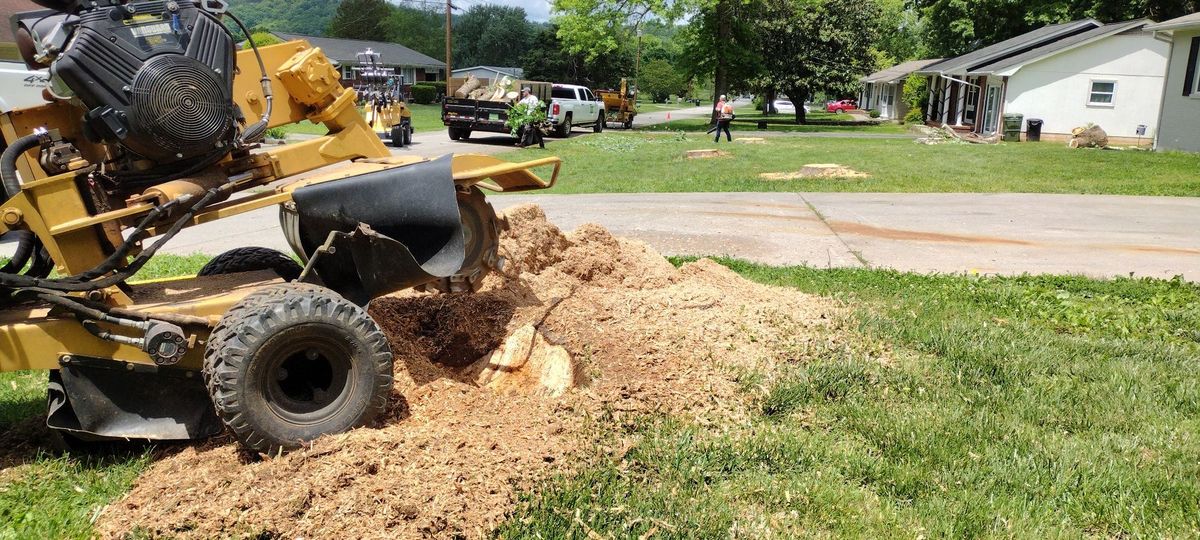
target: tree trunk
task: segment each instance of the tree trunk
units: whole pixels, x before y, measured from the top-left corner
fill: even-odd
[[[804,104],[807,100],[809,93],[807,89],[797,88],[787,88],[786,91],[795,109],[795,123],[799,125],[803,125],[807,123],[806,112],[804,108]]]
[[[711,123],[716,124],[718,113],[716,106],[720,96],[728,93],[729,86],[728,75],[728,56],[727,51],[732,39],[732,28],[731,23],[732,11],[730,3],[733,0],[719,0],[715,8],[715,15],[717,19],[717,42],[714,48],[716,52],[716,61],[714,83],[713,110],[711,116]]]

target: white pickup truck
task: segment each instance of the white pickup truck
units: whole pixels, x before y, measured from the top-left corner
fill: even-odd
[[[555,136],[562,138],[568,137],[574,126],[591,126],[596,134],[604,130],[606,114],[603,101],[593,94],[591,90],[583,86],[560,84],[553,84],[551,95],[552,100],[548,112],[548,118],[555,127]]]
[[[48,82],[48,75],[46,71],[31,71],[22,63],[0,61],[0,113],[42,105],[46,103],[43,97],[43,91],[46,87]]]

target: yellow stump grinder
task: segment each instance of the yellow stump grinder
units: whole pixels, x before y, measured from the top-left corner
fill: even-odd
[[[0,270],[0,371],[49,370],[49,426],[69,440],[141,439],[178,440],[210,436],[228,428],[248,448],[269,453],[294,448],[317,437],[370,423],[385,410],[392,388],[393,358],[383,332],[364,308],[374,298],[411,287],[469,293],[496,264],[500,222],[480,190],[519,191],[552,187],[561,165],[555,157],[516,165],[485,156],[393,157],[356,108],[357,94],[341,85],[339,73],[320,50],[300,41],[238,52],[227,20],[249,34],[221,0],[38,0],[47,9],[14,15],[19,49],[30,68],[48,70],[46,105],[0,115],[1,235],[16,250]],[[160,248],[181,230],[268,207],[278,207],[285,237],[302,264],[277,251],[247,246],[218,256],[193,278],[139,284],[133,279]],[[265,149],[257,144],[269,128],[307,120],[329,128],[326,137]],[[550,181],[537,177],[532,168],[553,167]]]

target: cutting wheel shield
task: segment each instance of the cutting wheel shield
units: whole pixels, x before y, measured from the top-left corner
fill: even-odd
[[[318,248],[333,239],[332,250],[315,257],[314,267],[323,284],[362,306],[376,297],[454,275],[462,268],[465,255],[464,238],[451,167],[451,158],[447,156],[435,160],[300,188],[293,193],[298,220],[283,223],[297,228],[298,247],[309,258],[314,258]]]

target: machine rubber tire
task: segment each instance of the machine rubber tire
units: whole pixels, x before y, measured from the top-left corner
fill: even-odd
[[[556,127],[555,132],[556,137],[561,138],[569,138],[572,128],[572,119],[570,115],[565,117],[564,122]]]
[[[491,270],[498,269],[501,264],[498,247],[501,223],[494,209],[479,188],[472,187],[465,191],[459,189],[458,200],[464,233],[466,255],[462,269],[456,275],[418,286],[417,290],[428,292],[454,293],[465,292],[476,292],[481,287],[483,280]]]
[[[593,127],[593,133],[602,133],[605,127],[606,120],[606,116],[604,112],[601,112],[596,122]]]
[[[231,308],[215,330],[206,349],[203,374],[218,415],[247,449],[272,454],[297,447],[323,435],[338,433],[368,424],[384,413],[393,384],[393,356],[384,333],[363,309],[330,290],[306,284],[285,284],[260,291]]]
[[[633,128],[633,122],[634,121],[631,120],[627,121],[623,124],[624,128],[624,129],[629,130]]]
[[[303,270],[302,266],[290,257],[279,251],[267,248],[257,247],[234,248],[210,260],[199,272],[198,276],[209,276],[267,270],[271,270],[287,281],[293,281],[299,278]]]
[[[390,136],[392,147],[401,148],[405,146],[405,130],[404,126],[398,125],[392,127],[390,131]]]
[[[403,141],[404,146],[411,146],[414,132],[414,130],[411,125],[406,125],[403,134]]]

